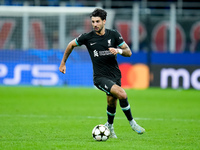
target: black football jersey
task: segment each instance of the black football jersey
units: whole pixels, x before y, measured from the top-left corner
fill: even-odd
[[[87,48],[91,58],[93,65],[93,74],[94,78],[97,77],[106,77],[111,79],[114,78],[118,79],[121,78],[121,72],[120,72],[116,58],[116,55],[114,55],[110,52],[108,48],[111,47],[116,48],[124,44],[124,41],[121,35],[115,30],[106,29],[104,35],[100,36],[95,33],[95,31],[90,31],[92,32],[82,34],[78,37],[75,40],[77,45],[82,46],[80,45],[85,45]]]

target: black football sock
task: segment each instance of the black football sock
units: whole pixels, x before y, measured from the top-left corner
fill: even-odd
[[[116,111],[116,107],[113,107],[107,106],[107,110],[108,122],[109,124],[113,124]]]
[[[126,116],[129,121],[131,121],[133,119],[131,111],[130,106],[128,102],[127,98],[125,99],[119,100],[119,104],[120,104],[122,110]]]

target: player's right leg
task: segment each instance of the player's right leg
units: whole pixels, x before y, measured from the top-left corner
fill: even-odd
[[[110,95],[107,95],[107,115],[108,119],[105,125],[106,126],[109,128],[110,132],[110,138],[117,138],[116,134],[115,134],[113,125],[114,121],[115,114],[116,112],[117,98],[114,97]]]
[[[94,81],[95,86],[106,93],[107,97],[107,115],[108,119],[105,125],[106,126],[109,128],[110,132],[110,138],[117,138],[116,133],[115,135],[113,124],[116,111],[117,99],[117,98],[113,96],[110,92],[111,87],[115,84],[112,80],[102,77],[98,78],[95,78]]]
[[[107,121],[105,124],[106,128],[107,126],[110,131],[110,136],[108,137],[113,138],[117,138],[116,133],[115,135],[113,124],[109,124]]]

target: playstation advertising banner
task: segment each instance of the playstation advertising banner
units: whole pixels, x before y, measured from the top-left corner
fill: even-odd
[[[14,86],[18,85],[49,86],[84,86],[93,87],[93,77],[92,64],[89,55],[87,51],[79,50],[74,50],[71,54],[66,64],[67,69],[66,74],[59,73],[59,66],[63,56],[63,52],[56,50],[40,50],[18,51],[6,50],[4,51],[0,51],[0,85],[10,85]],[[171,88],[175,89],[180,88],[187,89],[192,88],[200,90],[200,53],[193,54],[187,53],[178,54],[162,53],[152,53],[150,54],[142,52],[137,53],[133,53],[132,57],[124,57],[118,54],[117,60],[118,58],[119,67],[122,73],[122,86],[125,88],[144,89],[151,86],[165,88]]]
[[[92,69],[92,65],[89,60],[87,52],[82,53],[82,52],[77,53],[76,51],[73,51],[67,63],[67,70],[65,75],[59,72],[59,66],[63,56],[63,52],[55,51],[51,50],[47,51],[36,50],[22,51],[11,51],[5,50],[7,51],[0,51],[0,85],[30,85],[53,86],[67,85],[72,86],[89,86],[93,85]]]

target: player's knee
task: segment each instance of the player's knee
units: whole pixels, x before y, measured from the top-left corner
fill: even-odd
[[[120,91],[118,97],[118,99],[123,100],[121,99],[126,99],[127,97],[127,95],[125,91]]]
[[[111,89],[111,93],[118,99],[126,99],[127,97],[127,95],[124,89],[117,85],[114,85]]]

